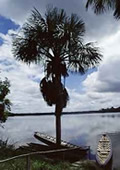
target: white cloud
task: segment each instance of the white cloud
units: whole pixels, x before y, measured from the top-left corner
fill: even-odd
[[[14,0],[1,0],[0,3],[0,14],[6,17],[11,19],[15,22],[21,25],[22,24],[25,22],[26,18],[28,18],[28,17],[33,9],[35,7],[40,10],[42,14],[44,14],[46,7],[48,4],[52,4],[56,5],[59,4],[59,1],[51,0],[45,0],[47,1],[41,0],[42,1],[36,0],[22,0],[18,1]]]
[[[104,58],[99,67],[97,72],[92,73],[92,74],[87,76],[87,78],[83,83],[86,89],[86,95],[88,95],[93,101],[95,98],[96,104],[94,105],[99,105],[99,109],[100,107],[115,106],[119,106],[120,96],[120,52],[119,48],[120,44],[119,39],[120,41],[120,31],[105,37],[101,40],[100,45],[102,47],[103,51]]]
[[[119,21],[115,20],[110,13],[98,16],[95,16],[90,9],[87,13],[84,8],[84,1],[70,1],[68,6],[68,1],[64,1],[48,0],[44,1],[44,0],[38,1],[40,0],[29,0],[24,1],[24,0],[19,1],[13,0],[0,0],[0,14],[15,21],[15,23],[23,24],[28,16],[29,16],[33,7],[37,7],[38,11],[39,9],[42,14],[44,14],[47,4],[52,4],[60,8],[63,8],[69,13],[73,12],[77,14],[82,17],[86,24],[87,32],[85,39],[85,41],[98,41],[98,45],[103,53],[104,57],[97,71],[87,76],[87,79],[83,83],[83,88],[85,89],[85,93],[81,93],[77,91],[77,87],[73,87],[72,89],[69,89],[70,101],[65,111],[84,110],[96,110],[94,109],[115,105],[115,106],[119,105],[119,94],[120,90],[119,86],[120,82],[120,69],[119,65],[120,61],[119,42],[120,38],[120,26]],[[13,111],[18,112],[30,112],[47,111],[51,111],[55,109],[47,106],[43,100],[41,95],[39,91],[39,85],[38,80],[43,77],[43,73],[39,66],[33,64],[29,67],[21,62],[15,61],[11,52],[11,34],[14,32],[10,29],[6,35],[0,33],[0,37],[4,40],[4,44],[0,48],[0,65],[1,73],[2,77],[8,77],[11,82],[11,92],[10,97],[13,102]]]
[[[119,106],[119,101],[120,99],[119,94],[116,93],[120,91],[119,87],[120,81],[120,74],[119,76],[120,69],[119,65],[120,61],[119,52],[118,50],[120,34],[118,31],[117,33],[110,36],[106,37],[107,40],[101,41],[100,44],[103,50],[104,56],[103,60],[97,71],[87,76],[87,79],[83,82],[83,86],[85,93],[81,93],[77,91],[77,87],[72,87],[74,88],[68,90],[70,96],[70,100],[67,107],[64,111],[70,111],[89,110],[93,110],[102,108],[107,107],[115,106]],[[54,108],[48,107],[43,99],[39,90],[39,81],[44,75],[42,70],[41,70],[39,65],[33,65],[29,66],[21,62],[16,61],[13,57],[11,50],[12,46],[11,45],[11,31],[9,31],[7,35],[0,34],[0,36],[4,39],[4,43],[0,47],[0,61],[1,75],[3,77],[8,77],[11,82],[11,93],[9,96],[13,103],[12,110],[14,112],[47,112],[54,111]]]
[[[12,48],[11,44],[12,40],[11,36],[9,34],[5,35],[1,34],[0,35],[5,41],[0,47],[0,67],[1,71],[0,76],[3,80],[6,76],[10,80],[11,86],[10,91],[11,89],[11,92],[9,96],[8,96],[13,104],[12,109],[13,112],[46,112],[48,111],[48,107],[44,101],[40,92],[39,87],[39,82],[40,80],[43,76],[43,71],[39,65],[35,65],[33,64],[30,66],[27,65],[22,63],[15,60],[12,54]],[[49,111],[53,111],[53,108],[49,107]]]
[[[28,1],[20,0],[22,1],[11,0],[13,1],[9,0],[5,0],[3,1],[4,0],[0,1],[0,14],[6,17],[11,19],[17,23],[21,24],[22,23],[23,23],[28,14],[28,13],[31,9],[34,3],[34,1],[33,0],[29,0],[29,3]]]
[[[64,8],[67,13],[67,14],[76,13],[82,18],[86,25],[87,34],[87,38],[88,38],[91,40],[96,41],[101,38],[101,32],[103,36],[107,35],[112,33],[110,32],[115,32],[119,29],[118,28],[119,23],[113,18],[112,13],[113,12],[105,13],[104,15],[100,15],[96,16],[92,10],[90,9],[87,11],[86,12],[85,6],[86,0],[78,0],[74,1],[66,0],[67,1],[61,0],[37,0],[1,0],[0,3],[0,15],[2,15],[14,21],[14,22],[19,24],[22,25],[30,15],[31,14],[31,10],[33,10],[33,7],[36,7],[40,12],[43,15],[43,17],[46,10],[47,5],[50,5],[48,4],[55,6],[59,8]],[[115,24],[115,28],[114,26]]]

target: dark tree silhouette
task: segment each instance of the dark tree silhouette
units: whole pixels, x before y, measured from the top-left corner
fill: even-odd
[[[86,6],[87,10],[89,6],[92,6],[93,9],[96,14],[99,14],[107,11],[108,10],[112,9],[114,12],[113,14],[116,19],[120,19],[120,0],[87,0]]]
[[[7,112],[11,110],[11,103],[9,99],[5,97],[10,93],[10,88],[9,90],[10,86],[10,83],[8,79],[6,78],[4,81],[0,80],[0,121],[3,122],[6,120]]]
[[[46,12],[44,17],[39,13],[37,9],[33,9],[31,17],[28,20],[23,26],[21,35],[16,36],[13,42],[13,52],[14,56],[17,60],[21,60],[28,64],[33,63],[40,64],[44,65],[45,77],[41,80],[40,87],[43,97],[49,106],[55,105],[56,125],[56,139],[58,147],[61,141],[61,122],[60,118],[63,108],[66,107],[69,97],[66,89],[62,83],[61,77],[66,78],[68,75],[68,71],[77,72],[84,74],[88,69],[97,65],[101,61],[102,56],[99,52],[97,47],[94,47],[93,43],[83,44],[83,38],[85,31],[85,26],[83,21],[75,14],[71,14],[71,16],[67,16],[66,12],[62,9],[54,8],[48,8]]]

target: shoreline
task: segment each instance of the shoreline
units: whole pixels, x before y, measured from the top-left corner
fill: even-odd
[[[107,113],[111,113],[116,114],[120,113],[120,111],[110,111],[112,112],[108,111],[83,111],[77,112],[79,111],[75,112],[77,111],[73,112],[62,112],[61,116],[64,115],[78,115],[82,114],[80,115],[89,114],[101,114],[105,113],[103,114]],[[45,113],[11,113],[7,116],[9,117],[20,116],[51,116],[56,114],[53,112],[47,112],[49,113],[45,112],[47,113],[43,112]]]

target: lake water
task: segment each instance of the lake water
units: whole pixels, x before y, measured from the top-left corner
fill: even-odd
[[[101,114],[103,113],[99,114],[92,114],[68,115],[64,115],[61,117],[62,129],[62,139],[78,145],[86,145],[91,147],[92,158],[93,157],[94,157],[96,150],[97,144],[101,134],[107,132],[109,135],[112,141],[113,147],[113,167],[117,168],[120,167],[120,117],[120,113],[109,113]],[[26,117],[9,117],[5,124],[3,124],[4,128],[0,127],[0,139],[5,140],[8,138],[10,143],[14,143],[16,146],[25,144],[31,142],[39,142],[38,140],[34,138],[34,132],[37,131],[44,132],[50,135],[55,136],[55,116],[28,116]]]

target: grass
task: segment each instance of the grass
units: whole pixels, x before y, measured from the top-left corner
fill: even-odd
[[[53,164],[43,161],[39,161],[37,160],[33,162],[32,165],[32,170],[40,170],[38,169],[43,170],[69,170],[70,168],[70,164],[65,162],[58,162]]]
[[[82,166],[76,168],[71,166],[72,165],[66,162],[61,162],[53,163],[53,164],[49,162],[40,160],[31,160],[31,170],[102,170],[99,168],[93,163],[84,162],[84,165],[80,165]],[[0,164],[0,169],[5,170],[25,170],[26,168],[26,160],[24,159],[20,159],[12,161],[6,163]]]
[[[63,162],[51,163],[51,162],[40,159],[36,160],[33,157],[31,160],[31,169],[34,170],[69,170],[70,168],[70,164],[65,162]],[[21,158],[19,159],[13,160],[5,163],[1,163],[0,165],[0,169],[3,170],[26,170],[26,158]]]
[[[68,163],[60,163],[52,164],[45,161],[39,160],[31,160],[31,169],[34,170],[69,170],[69,166],[70,167]],[[0,169],[3,170],[26,170],[26,159],[24,158],[25,159],[21,158],[23,159],[18,159],[5,163],[0,164]]]
[[[75,170],[100,170],[102,169],[98,167],[95,162],[88,160],[81,162],[81,164],[78,168],[78,169]]]
[[[31,156],[31,169],[34,170],[68,170],[70,166],[70,163],[62,162],[55,162],[54,160],[46,159],[45,158],[38,155],[34,156]],[[26,153],[24,150],[18,150],[20,149],[16,150],[14,146],[15,145],[12,145],[8,144],[8,140],[4,141],[0,140],[0,160],[6,159],[14,156]],[[25,170],[26,168],[26,158],[17,158],[19,159],[12,160],[4,163],[0,163],[0,170]]]
[[[47,159],[43,157],[39,156],[41,155],[37,155],[35,156],[31,156],[30,163],[31,161],[31,170],[100,170],[100,168],[98,168],[94,162],[89,161],[85,161],[81,162],[80,166],[79,167],[75,167],[73,166],[68,162],[62,162],[58,161],[56,162],[55,160]],[[8,140],[4,141],[0,140],[0,160],[6,159],[16,155],[24,154],[26,152],[23,150],[16,150],[14,146],[15,145],[10,145],[8,144]],[[0,170],[26,170],[26,158],[20,158],[18,159],[12,160],[5,163],[0,163]]]

